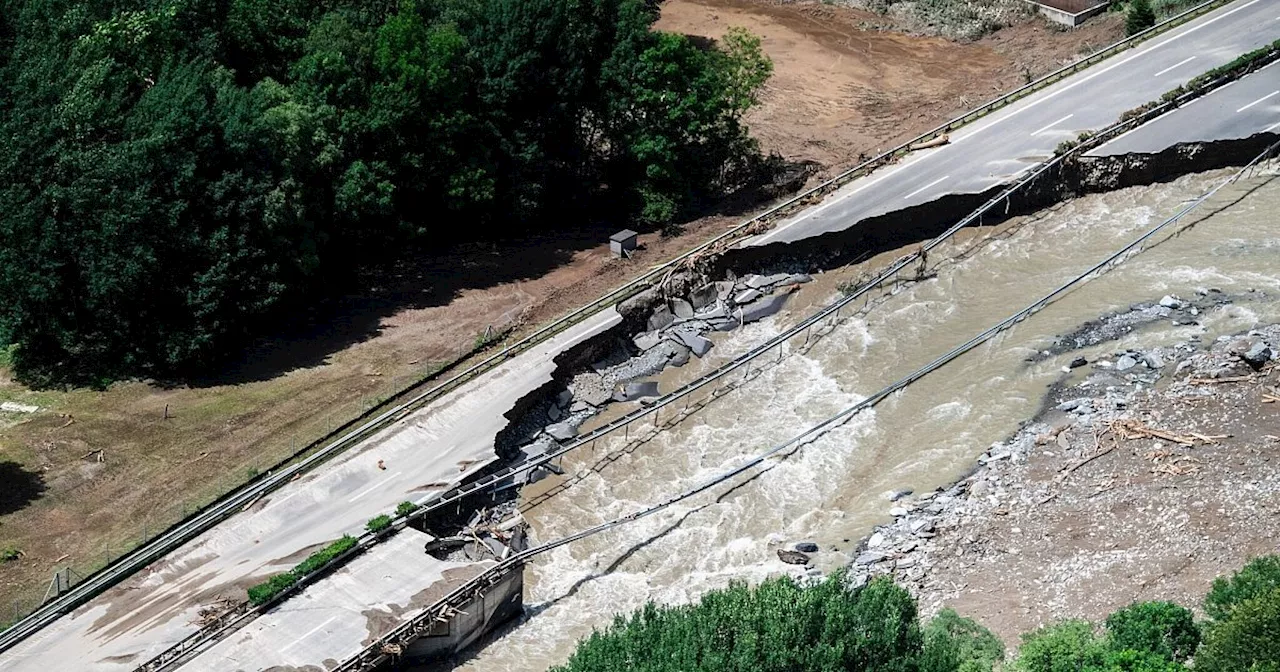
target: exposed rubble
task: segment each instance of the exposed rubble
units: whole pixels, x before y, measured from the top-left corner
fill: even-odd
[[[1240,335],[1218,338],[1206,347],[1195,338],[1171,347],[1121,352],[1093,363],[1084,381],[1055,389],[1041,413],[1011,438],[988,448],[972,473],[948,487],[913,497],[891,498],[893,522],[880,526],[859,546],[849,569],[851,583],[858,586],[876,574],[891,574],[918,596],[926,613],[950,605],[988,625],[1007,639],[1052,620],[1074,617],[1098,618],[1136,599],[1169,599],[1197,606],[1213,577],[1242,565],[1250,556],[1280,550],[1274,531],[1280,518],[1280,459],[1280,424],[1279,367],[1280,324]],[[1089,346],[1121,334],[1156,309],[1189,310],[1199,302],[1173,299],[1105,318],[1066,342]]]

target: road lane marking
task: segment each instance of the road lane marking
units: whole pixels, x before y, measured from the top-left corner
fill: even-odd
[[[1053,99],[1060,95],[1162,47],[1196,32],[1257,3],[1262,0],[1254,0],[1180,32],[1157,44],[1153,45],[1109,66],[1074,81],[1066,80],[1067,84],[1060,89],[1049,91],[1039,98],[1031,101],[1023,107],[1017,108],[981,127],[961,137],[951,139],[953,144],[963,141],[1036,106]]]
[[[1280,89],[1264,96],[1236,110],[1236,114],[1242,112],[1268,99],[1280,94]]]
[[[949,175],[938,179],[906,195],[903,200],[906,200],[940,183],[949,178]]]
[[[349,503],[355,502],[376,489],[389,482],[400,475],[401,472],[398,471],[379,482],[362,491],[350,499]]]
[[[1031,133],[1031,136],[1035,136],[1073,117],[1073,113],[1065,116]]]
[[[294,647],[336,619],[338,616],[333,616],[323,622],[322,623],[298,638],[292,643],[284,647],[281,651],[282,652]]]
[[[1195,56],[1191,56],[1176,64],[1158,72],[1153,75],[1153,77],[1159,77],[1177,68],[1190,62],[1196,58]]]
[[[1195,25],[1188,24],[1174,29],[1175,33],[1162,41],[1135,53],[1109,66],[1091,73],[1087,69],[1083,73],[1090,73],[1075,81],[1064,80],[1065,86],[1056,90],[1046,90],[1039,92],[1040,97],[1030,101],[1024,106],[994,114],[992,119],[985,125],[978,127],[965,135],[953,135],[949,144],[954,145],[1008,120],[1021,113],[1106,73],[1198,31],[1256,4],[1262,0],[1253,0]],[[801,215],[789,222],[781,225],[757,238],[752,244],[757,246],[766,244],[794,226],[846,200],[854,194],[898,171],[894,171],[868,183],[843,196],[833,195],[833,200],[809,214]],[[926,159],[938,152],[929,152],[920,159]],[[898,170],[904,169],[912,164],[903,164]]]
[[[1277,124],[1272,124],[1272,125],[1264,129],[1263,132],[1270,132],[1278,127],[1280,127],[1280,122],[1275,123]]]

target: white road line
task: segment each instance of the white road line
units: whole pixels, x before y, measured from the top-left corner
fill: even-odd
[[[1072,113],[1052,122],[1041,128],[1031,133],[1031,136],[1035,136],[1073,117],[1075,115]]]
[[[952,139],[951,145],[965,140],[1030,109],[1075,88],[1164,46],[1181,39],[1251,6],[1262,0],[1253,0],[1231,10],[1176,34],[1161,42],[1140,51],[1107,67],[1070,82],[1066,86],[1050,92],[1022,107],[1014,109],[1007,114],[999,117],[961,137]]]
[[[1191,56],[1178,63],[1158,72],[1153,75],[1153,77],[1159,77],[1177,68],[1190,62],[1196,58],[1195,56]]]
[[[958,143],[1006,121],[1021,113],[1106,73],[1198,31],[1257,3],[1262,0],[1252,0],[1196,25],[1175,30],[1175,34],[1160,42],[1135,53],[1103,69],[1092,72],[1086,70],[1087,75],[1075,81],[1071,81],[1059,89],[1041,93],[1041,98],[1029,101],[1024,107],[1017,107],[1003,114],[997,113],[988,123],[960,136],[953,135],[949,144],[954,145]],[[893,171],[861,186],[847,194],[839,196],[833,195],[832,200],[810,213],[803,215],[764,234],[753,242],[753,245],[763,245],[776,238],[793,226],[807,220],[821,212],[844,201],[850,196],[897,172]],[[921,161],[937,153],[930,152],[922,156]],[[905,168],[912,164],[902,164],[898,170]]]
[[[399,476],[401,472],[398,471],[379,482],[362,491],[350,499],[348,503],[352,503],[360,499],[366,495],[390,481]]]
[[[1280,127],[1280,122],[1275,123],[1277,124],[1272,124],[1272,125],[1264,129],[1263,128],[1263,132],[1270,132],[1278,127]]]
[[[1270,98],[1280,94],[1280,89],[1264,96],[1236,110],[1236,114],[1242,112]]]
[[[949,178],[949,175],[938,179],[906,195],[903,200],[906,200],[940,183]]]
[[[308,638],[337,618],[337,616],[333,616],[323,622],[322,623],[298,638],[292,643],[284,647],[280,650],[282,652],[294,647]]]

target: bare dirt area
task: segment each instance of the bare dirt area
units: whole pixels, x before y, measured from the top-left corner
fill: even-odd
[[[643,250],[626,262],[610,259],[604,241],[609,232],[588,228],[551,237],[461,248],[434,259],[416,260],[365,293],[325,307],[297,326],[295,335],[261,344],[218,379],[178,385],[124,381],[104,390],[32,391],[9,379],[0,365],[0,401],[19,404],[0,411],[0,625],[35,607],[59,568],[84,576],[368,408],[470,350],[485,329],[515,326],[515,338],[715,235],[744,216],[737,212],[706,217],[687,224],[681,236],[642,235]],[[658,28],[715,38],[730,26],[743,26],[761,35],[776,72],[750,122],[764,148],[792,160],[817,160],[828,174],[945,120],[959,111],[1024,82],[1024,66],[1036,74],[1077,55],[1084,46],[1105,43],[1115,22],[1068,33],[1047,29],[1038,18],[965,44],[880,30],[884,17],[815,3],[781,5],[733,0],[668,0]]]
[[[1237,570],[1253,557],[1280,551],[1275,532],[1280,521],[1280,368],[1275,361],[1280,325],[1258,331],[1221,338],[1206,346],[1193,342],[1141,352],[1127,351],[1089,362],[1073,382],[1058,389],[1044,413],[1013,438],[988,450],[977,472],[948,489],[898,503],[900,517],[866,548],[855,571],[865,574],[892,572],[919,596],[926,612],[949,606],[984,623],[1013,646],[1020,634],[1067,617],[1097,620],[1137,600],[1171,600],[1197,610],[1214,578]]]
[[[774,74],[766,86],[760,107],[750,112],[746,121],[765,151],[776,152],[791,160],[814,160],[830,168],[826,175],[902,142],[992,98],[1120,38],[1123,30],[1118,16],[1105,16],[1074,31],[1056,30],[1035,16],[974,42],[962,43],[935,37],[912,36],[893,30],[889,18],[861,10],[816,2],[776,3],[751,0],[668,0],[662,4],[658,29],[717,39],[732,27],[744,27],[762,38],[763,47],[774,62]]]

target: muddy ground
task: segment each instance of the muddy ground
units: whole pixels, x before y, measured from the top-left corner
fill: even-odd
[[[0,400],[38,407],[34,413],[0,410],[0,548],[21,551],[17,560],[0,561],[0,624],[30,609],[45,592],[54,570],[67,566],[86,574],[396,391],[468,350],[486,329],[515,326],[517,337],[718,233],[751,213],[733,210],[690,222],[680,236],[642,235],[643,250],[627,262],[611,260],[603,242],[609,233],[589,226],[545,237],[463,247],[435,258],[417,259],[371,281],[367,291],[319,307],[291,333],[259,344],[218,378],[175,386],[125,381],[102,391],[31,391],[9,379],[0,366]],[[975,42],[956,43],[895,33],[882,16],[822,4],[667,0],[658,28],[715,38],[731,25],[742,25],[762,35],[776,74],[749,120],[764,149],[794,160],[817,160],[825,166],[815,180],[946,120],[960,111],[1117,38],[1122,30],[1115,16],[1063,33],[1034,17]]]
[[[1120,351],[1077,365],[1050,398],[1041,414],[1008,441],[991,447],[974,473],[948,489],[894,501],[896,520],[868,540],[853,567],[856,576],[891,572],[918,596],[926,614],[947,605],[985,624],[1014,647],[1022,633],[1067,617],[1098,620],[1136,600],[1171,600],[1197,610],[1215,577],[1233,572],[1257,555],[1280,552],[1275,530],[1280,526],[1280,375],[1280,329],[1280,325],[1201,343],[1197,340],[1146,351]],[[1152,305],[1093,326],[1105,340],[1108,321],[1123,323]],[[1209,310],[1225,300],[1208,295],[1199,303]],[[1189,319],[1175,310],[1162,319]]]

